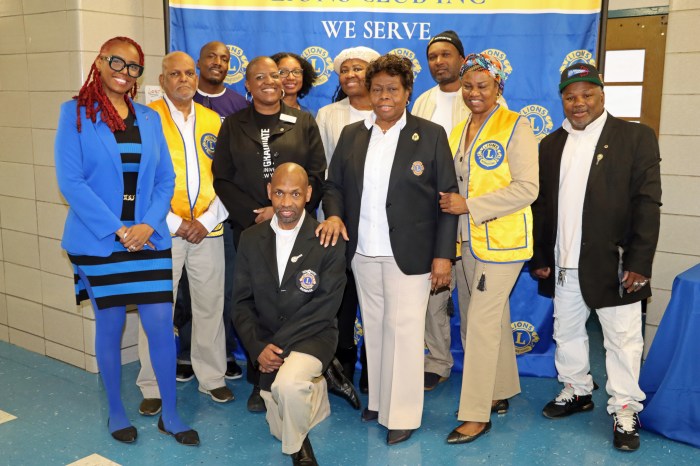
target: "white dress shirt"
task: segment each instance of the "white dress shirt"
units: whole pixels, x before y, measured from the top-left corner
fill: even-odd
[[[578,268],[582,233],[582,219],[583,207],[587,183],[597,144],[608,114],[605,110],[602,115],[592,122],[583,130],[577,130],[572,127],[568,119],[563,122],[562,127],[569,133],[562,154],[560,173],[557,235],[555,253],[555,264],[561,268]]]
[[[302,208],[302,213],[296,225],[293,229],[289,230],[282,229],[279,225],[277,215],[273,215],[270,225],[276,236],[276,254],[278,274],[278,279],[280,285],[292,250],[302,224],[305,218],[305,210]]]
[[[388,220],[386,212],[386,201],[390,177],[400,133],[406,124],[406,111],[401,117],[386,133],[375,123],[377,116],[373,113],[365,119],[364,123],[368,129],[373,128],[368,147],[364,170],[363,187],[360,210],[357,253],[370,257],[387,256],[393,256],[390,240]]]
[[[179,130],[182,137],[185,149],[187,173],[190,174],[199,173],[199,166],[198,162],[195,138],[195,126],[196,120],[194,102],[192,102],[189,114],[186,118],[182,111],[178,110],[170,99],[165,95],[163,96],[168,106],[173,120]],[[216,196],[207,210],[196,219],[210,232],[228,217],[228,212],[220,200],[218,196]],[[183,219],[171,211],[167,215],[166,220],[171,234],[175,234],[182,223]],[[196,176],[187,176],[189,194],[199,193],[200,178]],[[196,197],[190,196],[190,207],[193,208],[197,200]]]

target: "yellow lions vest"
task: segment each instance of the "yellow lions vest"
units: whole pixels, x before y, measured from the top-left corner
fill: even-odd
[[[510,172],[507,148],[519,118],[519,114],[499,106],[488,118],[474,139],[469,156],[469,171],[467,175],[467,198],[476,197],[508,186],[512,180]],[[481,261],[502,263],[528,261],[533,255],[532,222],[532,214],[530,206],[508,215],[477,225],[469,214],[469,231],[470,247],[474,256]],[[454,127],[450,137],[450,146],[454,155],[462,143],[462,138],[467,120]]]
[[[160,99],[151,103],[149,107],[159,113],[176,176],[174,193],[171,203],[171,211],[180,217],[189,221],[196,219],[207,210],[216,196],[213,186],[212,162],[218,133],[221,125],[221,120],[218,114],[196,103],[194,104],[195,114],[195,144],[197,152],[198,168],[198,173],[188,173],[186,161],[184,141],[172,117],[168,105],[164,99]],[[189,193],[187,179],[192,176],[197,176],[199,180],[199,192]],[[223,235],[223,225],[219,224],[206,236],[211,237],[217,237]],[[196,199],[192,208],[190,201],[191,197]]]

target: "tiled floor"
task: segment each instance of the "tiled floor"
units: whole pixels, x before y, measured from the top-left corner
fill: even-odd
[[[245,405],[250,387],[241,379],[230,384],[238,400],[225,405],[215,403],[197,391],[196,381],[178,385],[178,398],[182,415],[200,434],[203,443],[197,448],[179,446],[173,438],[159,433],[156,427],[157,418],[140,417],[137,410],[141,395],[134,385],[138,363],[126,365],[123,372],[124,401],[139,432],[138,442],[125,446],[112,440],[106,428],[107,411],[99,377],[0,341],[0,465],[134,465],[290,465],[292,460],[280,453],[280,444],[270,436],[263,415],[247,413]],[[523,393],[511,400],[511,408],[507,415],[493,417],[493,431],[473,444],[452,446],[445,445],[445,437],[457,424],[455,416],[462,374],[456,374],[426,396],[422,428],[407,442],[389,448],[385,443],[386,430],[376,424],[362,424],[359,414],[338,398],[331,398],[332,416],[315,428],[309,436],[321,465],[457,465],[478,464],[497,465],[534,464],[557,465],[587,464],[634,465],[700,465],[700,450],[644,431],[641,449],[634,453],[617,452],[611,446],[611,422],[605,411],[606,396],[603,388],[594,393],[595,410],[564,420],[552,421],[540,416],[541,409],[560,389],[555,379],[521,378]],[[605,384],[600,332],[593,327],[591,346],[594,376],[602,388]]]

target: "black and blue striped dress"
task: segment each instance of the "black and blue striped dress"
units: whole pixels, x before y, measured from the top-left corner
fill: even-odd
[[[78,269],[86,276],[93,293],[98,309],[103,309],[131,304],[150,304],[173,301],[172,267],[171,249],[159,251],[153,250],[146,246],[139,252],[130,252],[125,249],[116,234],[112,254],[107,257],[101,257],[81,255],[68,255],[73,264],[77,304],[89,298],[85,284],[78,274]],[[115,131],[114,134],[121,156],[124,185],[124,193],[121,220],[126,227],[134,226],[137,178],[141,156],[141,140],[137,120],[131,111],[125,121],[127,128],[123,131]]]

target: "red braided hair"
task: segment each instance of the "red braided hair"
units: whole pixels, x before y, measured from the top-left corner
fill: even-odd
[[[108,126],[112,132],[126,129],[124,122],[111,102],[105,93],[100,77],[100,74],[94,62],[93,62],[86,80],[78,94],[79,95],[72,97],[78,101],[77,110],[77,128],[79,133],[81,129],[80,106],[85,107],[86,111],[86,115],[93,123],[96,122],[96,114],[101,111],[101,118]],[[130,38],[119,36],[108,40],[100,47],[100,54],[112,43],[118,41],[130,44],[136,48],[139,56],[139,65],[144,66],[144,54],[139,44]],[[135,112],[130,97],[134,98],[137,92],[138,84],[134,82],[134,86],[124,95],[124,99],[130,111]]]

